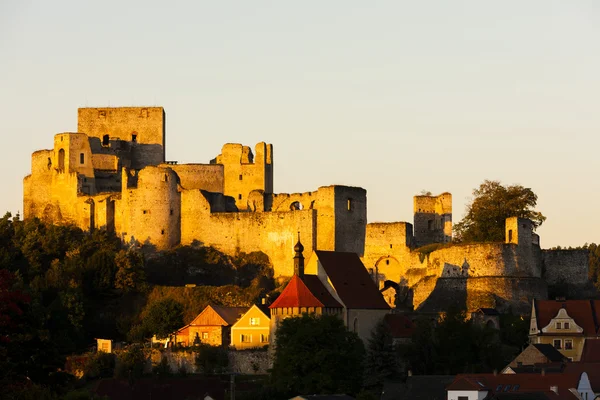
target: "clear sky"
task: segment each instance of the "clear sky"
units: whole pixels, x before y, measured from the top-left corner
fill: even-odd
[[[412,197],[423,190],[453,193],[454,221],[461,220],[473,189],[487,178],[530,187],[539,195],[538,209],[549,218],[539,230],[542,247],[578,245],[599,241],[600,214],[593,210],[600,205],[600,4],[597,0],[481,1],[189,1],[50,1],[0,0],[0,71],[1,185],[0,211],[22,211],[22,178],[30,173],[31,152],[52,147],[54,133],[77,130],[77,107],[158,105],[167,111],[167,159],[182,162],[209,162],[227,141],[251,145],[263,140],[274,145],[275,192],[303,192],[334,183],[367,188],[369,221],[412,221]]]

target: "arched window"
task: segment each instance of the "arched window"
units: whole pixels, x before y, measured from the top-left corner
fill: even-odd
[[[58,169],[61,171],[63,171],[65,167],[64,163],[65,161],[65,153],[64,149],[60,149],[58,153]]]
[[[294,211],[295,210],[302,210],[303,208],[303,204],[298,201],[294,201],[290,206],[290,210]]]

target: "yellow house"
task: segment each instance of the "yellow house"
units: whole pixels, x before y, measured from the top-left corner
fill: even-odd
[[[248,311],[248,307],[231,307],[208,305],[191,323],[178,330],[175,334],[175,342],[184,346],[191,346],[196,342],[217,346],[227,346],[230,342],[230,338],[231,328],[238,319]]]
[[[253,305],[231,328],[231,346],[237,349],[243,349],[261,347],[269,344],[270,338],[270,320],[269,313],[266,308],[262,308],[257,305]]]
[[[599,338],[600,334],[596,321],[600,320],[600,301],[596,300],[533,300],[529,336],[531,344],[549,344],[572,361],[580,361],[587,340]]]

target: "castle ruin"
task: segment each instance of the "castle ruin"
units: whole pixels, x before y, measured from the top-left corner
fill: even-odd
[[[406,222],[367,223],[366,189],[334,185],[306,193],[274,194],[273,167],[273,145],[260,142],[252,149],[240,144],[224,144],[220,154],[205,164],[181,164],[165,160],[166,116],[163,107],[120,107],[116,108],[82,108],[78,110],[78,132],[55,134],[53,149],[36,151],[32,155],[31,174],[24,178],[24,218],[38,217],[46,222],[75,225],[85,230],[104,229],[115,232],[124,242],[152,245],[159,250],[195,243],[213,246],[226,253],[261,251],[268,255],[274,267],[276,276],[291,276],[293,272],[293,246],[300,231],[307,255],[314,250],[357,252],[381,287],[390,283],[411,295],[403,300],[411,307],[436,310],[449,297],[464,292],[467,308],[530,305],[532,298],[547,298],[547,283],[565,282],[576,285],[587,284],[587,252],[541,251],[538,236],[533,232],[530,221],[514,218],[507,219],[505,243],[452,245],[452,196],[448,192],[438,196],[424,195],[414,197],[414,225]],[[438,248],[426,253],[418,249],[436,244]]]

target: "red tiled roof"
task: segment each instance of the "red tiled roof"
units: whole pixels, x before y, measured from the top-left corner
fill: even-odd
[[[271,309],[289,307],[324,307],[324,304],[311,292],[303,281],[296,275],[294,275],[283,291],[279,296],[269,307]]]
[[[302,279],[310,291],[325,307],[332,308],[342,308],[342,306],[331,294],[325,287],[319,278],[315,275],[304,275]]]
[[[365,267],[356,253],[344,252],[325,251],[317,250],[315,252],[329,279],[337,294],[346,308],[355,309],[391,309],[379,291]]]
[[[563,301],[547,300],[535,300],[535,307],[538,329],[541,330],[549,324],[551,320],[555,317],[561,308],[565,308],[568,315],[575,320],[576,324],[583,328],[583,334],[586,336],[596,336],[597,330],[595,316],[592,307],[592,302],[588,300],[567,300]]]
[[[586,339],[582,353],[581,362],[600,362],[600,339]]]
[[[465,374],[457,375],[453,383],[447,387],[447,390],[483,390],[495,393],[523,393],[542,392],[547,394],[552,393],[552,398],[559,399],[576,399],[568,389],[577,388],[581,373],[554,373],[545,375],[521,374]],[[558,396],[549,390],[554,386],[558,387]]]
[[[384,317],[384,323],[386,323],[390,329],[393,338],[409,338],[412,336],[415,327],[413,322],[406,316],[401,314],[386,314]]]
[[[600,362],[569,362],[571,363],[566,363],[565,372],[569,373],[580,374],[586,372],[588,376],[592,390],[596,393],[600,392]]]

